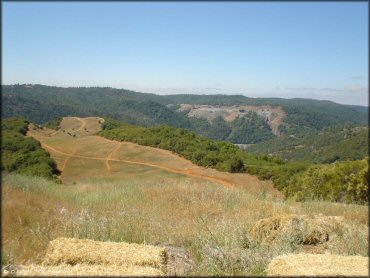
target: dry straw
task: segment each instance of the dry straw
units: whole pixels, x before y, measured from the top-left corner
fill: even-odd
[[[351,277],[356,276],[364,276],[368,277],[369,273],[369,258],[360,256],[343,256],[328,254],[287,254],[289,255],[280,256],[273,259],[267,267],[267,275],[274,276],[347,276]]]
[[[167,260],[167,256],[164,248],[160,247],[132,243],[100,242],[86,239],[58,238],[49,243],[42,265],[30,265],[17,267],[16,272],[16,276],[160,276],[165,275],[165,271]],[[11,276],[12,273],[4,271],[3,276]]]
[[[288,215],[281,215],[268,218],[257,221],[249,230],[249,237],[250,239],[261,243],[268,244],[276,240],[287,240],[306,245],[313,245],[327,242],[338,233],[343,233],[346,228],[346,226],[340,217],[320,216],[312,218],[306,215],[286,214]]]
[[[166,264],[166,253],[164,248],[154,246],[131,243],[102,242],[85,239],[61,238],[57,238],[49,243],[43,263],[43,265],[58,265],[63,263],[72,265],[81,264],[108,265],[123,265],[146,266],[162,269]]]
[[[96,265],[78,264],[73,266],[65,264],[54,266],[47,266],[35,265],[19,266],[16,273],[16,276],[33,276],[37,277],[42,276],[108,276],[162,276],[165,274],[161,270],[152,267],[134,266],[130,265],[126,266],[108,265]],[[11,276],[11,273],[2,273],[6,276]]]

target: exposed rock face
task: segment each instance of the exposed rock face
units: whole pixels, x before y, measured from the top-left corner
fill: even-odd
[[[253,106],[249,105],[239,106],[216,106],[208,105],[186,104],[181,104],[181,107],[177,111],[181,112],[188,111],[188,117],[206,118],[210,122],[216,118],[220,116],[226,121],[230,122],[234,120],[239,116],[243,116],[251,111],[255,112],[265,120],[271,128],[272,132],[279,137],[281,135],[278,129],[279,125],[283,123],[286,113],[281,107],[273,107],[269,105]]]

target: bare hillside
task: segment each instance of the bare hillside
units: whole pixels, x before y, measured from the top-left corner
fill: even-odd
[[[265,120],[269,125],[272,131],[275,135],[280,136],[280,134],[278,131],[278,126],[283,123],[286,113],[281,107],[273,107],[269,105],[254,106],[250,105],[235,105],[231,106],[209,105],[185,104],[181,104],[181,106],[178,110],[179,112],[184,111],[188,111],[188,117],[206,118],[210,122],[218,117],[222,117],[224,120],[229,122],[234,120],[238,117],[244,116],[251,111],[255,112]]]

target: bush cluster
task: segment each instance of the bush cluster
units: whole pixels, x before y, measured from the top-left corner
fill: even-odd
[[[58,174],[55,161],[51,158],[49,153],[42,149],[40,143],[34,139],[26,136],[28,126],[29,122],[22,118],[9,118],[2,120],[2,131],[1,154],[2,157],[1,162],[1,170],[4,170],[8,172],[14,172],[32,176],[37,176],[51,178]]]

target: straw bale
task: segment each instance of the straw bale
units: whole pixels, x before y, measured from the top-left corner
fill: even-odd
[[[67,264],[71,265],[82,264],[107,265],[124,266],[130,265],[135,266],[148,266],[160,269],[165,267],[167,259],[165,248],[161,247],[140,244],[120,242],[121,243],[111,242],[102,242],[85,239],[63,238],[57,238],[49,243],[43,263],[44,266],[49,266],[63,264]]]
[[[63,264],[55,266],[29,265],[25,266],[19,266],[16,273],[16,276],[36,276],[34,277],[44,276],[106,276],[104,277],[111,276],[164,276],[164,273],[160,270],[156,268],[144,266],[135,266],[129,265],[125,266],[121,265],[94,265],[80,264],[72,265]],[[4,276],[10,276],[10,274],[4,273]]]
[[[329,254],[289,254],[274,258],[267,267],[267,275],[272,276],[347,276],[351,277],[358,276],[369,276],[369,258],[360,256],[344,256]]]
[[[259,220],[249,229],[249,239],[262,243],[268,244],[276,240],[289,240],[300,244],[309,245],[314,245],[327,242],[337,232],[346,230],[346,226],[340,217],[322,216],[318,216],[313,218],[306,215],[286,214],[288,215],[281,215]]]

